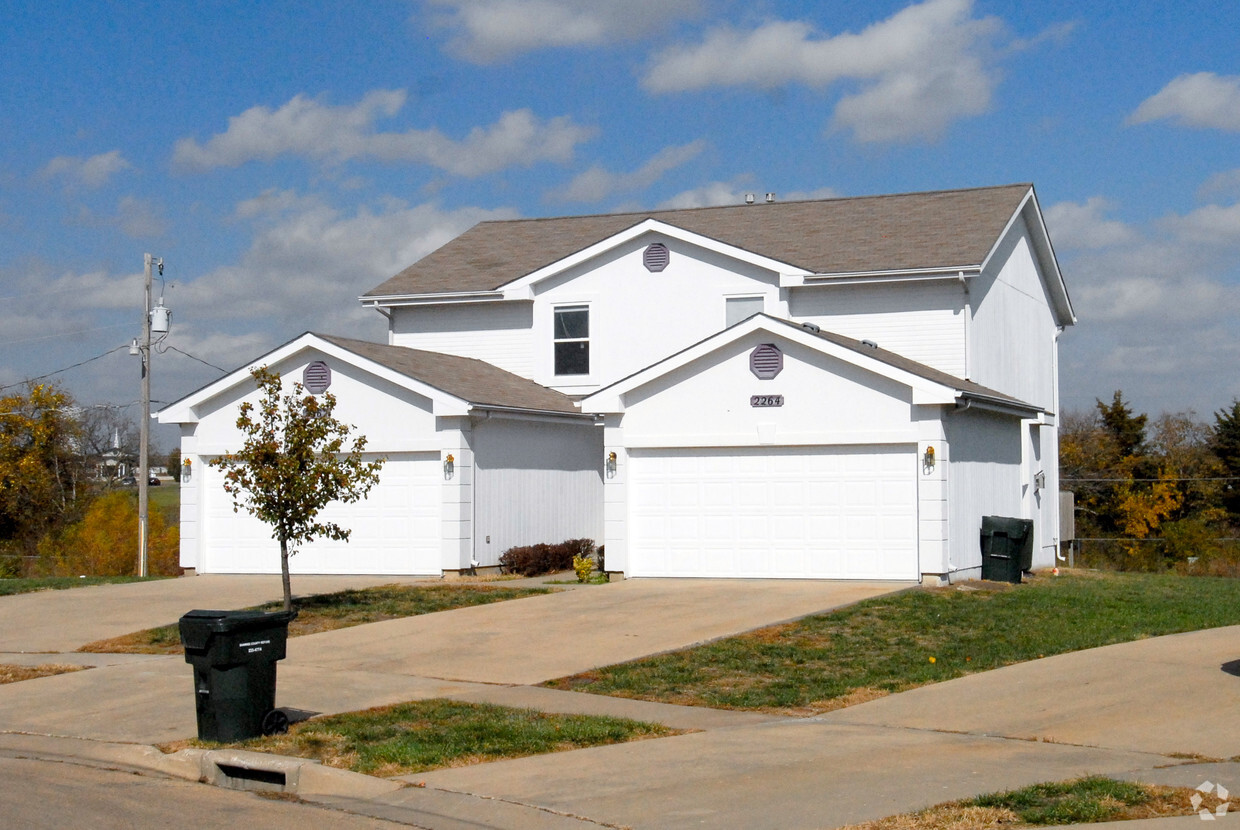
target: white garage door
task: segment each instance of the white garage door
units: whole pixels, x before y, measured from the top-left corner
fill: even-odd
[[[630,452],[629,477],[630,570],[633,576],[913,580],[918,577],[915,446],[894,446],[657,450],[635,450]]]
[[[352,532],[347,542],[320,539],[298,548],[298,553],[290,558],[290,572],[302,574],[393,574],[412,575],[440,573],[440,510],[442,478],[436,453],[391,454],[381,470],[380,481],[364,500],[351,504],[330,504],[320,515],[324,521],[333,521]],[[280,569],[279,545],[271,536],[271,528],[243,510],[233,513],[231,497],[222,489],[223,471],[204,465],[204,510],[203,545],[199,571],[218,573],[278,573]]]

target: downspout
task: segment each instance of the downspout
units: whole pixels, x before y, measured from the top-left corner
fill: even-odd
[[[947,567],[947,581],[950,586],[952,583],[952,575],[960,570],[953,565],[952,558],[952,551],[949,540]],[[965,399],[963,405],[958,402],[954,406],[953,414],[963,413],[972,408],[972,400]]]
[[[969,288],[964,271],[960,271],[958,277],[964,296],[963,308],[964,318],[963,324],[964,334],[964,370],[963,377],[971,380],[971,324],[972,312]]]

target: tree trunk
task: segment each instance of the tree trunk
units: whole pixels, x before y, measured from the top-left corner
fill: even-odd
[[[283,609],[287,612],[292,610],[290,577],[289,570],[289,555],[287,541],[283,539],[280,540],[281,562],[281,570],[284,604]]]

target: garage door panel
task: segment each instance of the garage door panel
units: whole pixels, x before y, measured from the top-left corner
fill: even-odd
[[[630,453],[630,557],[633,576],[658,576],[916,579],[916,454],[913,445],[900,446],[661,450],[635,450]]]
[[[319,514],[324,522],[334,522],[351,531],[349,541],[322,539],[300,546],[290,561],[291,573],[426,574],[439,572],[439,487],[437,457],[432,453],[391,454],[380,473],[380,480],[365,499],[352,504],[332,503]],[[204,510],[203,546],[200,571],[218,573],[279,573],[279,545],[271,536],[270,527],[244,511],[233,512],[231,497],[222,489],[222,471],[206,467],[203,488]]]

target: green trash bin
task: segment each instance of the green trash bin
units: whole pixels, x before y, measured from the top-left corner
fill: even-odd
[[[1022,582],[1022,573],[1032,569],[1033,520],[985,515],[982,520],[982,526],[980,539],[982,555],[982,579],[1018,583]]]
[[[288,625],[296,616],[296,611],[284,612],[193,610],[180,617],[179,628],[186,662],[193,666],[196,713],[199,739],[221,742],[240,740],[287,731],[288,715],[275,708],[276,662],[285,657]]]

